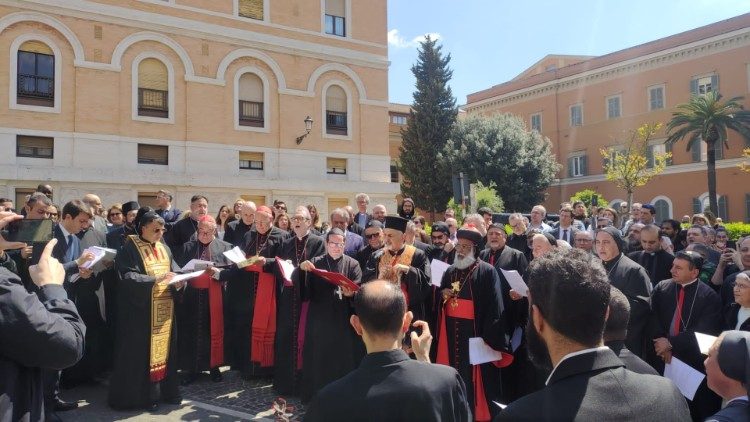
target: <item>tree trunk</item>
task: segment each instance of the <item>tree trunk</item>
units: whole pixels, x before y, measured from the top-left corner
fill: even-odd
[[[717,185],[716,176],[716,159],[715,146],[716,140],[706,141],[707,147],[707,173],[708,185],[709,207],[714,216],[718,217]]]

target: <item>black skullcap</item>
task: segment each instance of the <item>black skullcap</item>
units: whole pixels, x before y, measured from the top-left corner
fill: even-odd
[[[450,236],[450,233],[448,225],[444,222],[437,222],[432,225],[432,232],[438,232],[443,233],[448,236]]]
[[[458,230],[456,234],[457,239],[465,239],[470,241],[474,243],[475,245],[481,242],[482,236],[475,228],[471,227],[466,227]]]
[[[397,216],[385,216],[385,229],[391,229],[399,231],[403,233],[406,231],[407,224],[410,220]]]
[[[614,240],[618,248],[619,252],[625,252],[625,242],[621,235],[619,230],[612,226],[608,226],[603,228],[598,229],[596,233],[603,232],[608,233]]]
[[[141,207],[140,206],[138,202],[134,201],[129,201],[122,205],[122,210],[124,215],[127,215],[130,211],[137,210]]]
[[[366,228],[374,228],[383,229],[384,227],[383,225],[380,221],[373,219],[366,224]]]
[[[745,385],[750,385],[750,345],[750,333],[745,331],[731,330],[725,332],[718,349],[718,356],[717,358],[720,370],[728,377],[738,381]]]
[[[139,208],[134,223],[136,232],[140,234],[142,227],[157,219],[161,218],[155,211],[153,208],[146,206]]]

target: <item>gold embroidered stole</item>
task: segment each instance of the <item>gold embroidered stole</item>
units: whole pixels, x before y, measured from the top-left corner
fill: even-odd
[[[149,369],[151,382],[157,382],[163,380],[166,375],[166,368],[169,351],[170,337],[173,320],[174,304],[172,297],[172,292],[168,284],[153,283],[150,312],[151,313],[150,334],[150,356]],[[147,275],[157,277],[171,271],[171,260],[164,245],[160,242],[153,245],[142,240],[137,235],[130,235],[130,239],[135,244],[143,263]]]
[[[401,264],[411,266],[413,256],[416,250],[415,246],[409,245],[404,245],[404,250],[395,260],[392,252],[385,250],[379,261],[378,270],[378,277],[381,279],[386,279],[395,283],[399,281],[396,274],[392,268],[397,264]]]

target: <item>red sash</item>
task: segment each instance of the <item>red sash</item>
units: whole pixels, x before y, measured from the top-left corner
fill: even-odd
[[[274,341],[276,329],[276,315],[275,278],[274,274],[264,272],[261,266],[254,265],[246,267],[246,271],[254,272],[258,273],[258,281],[255,300],[251,334],[251,353],[250,360],[257,363],[262,367],[274,366]]]
[[[204,274],[192,280],[191,281],[191,286],[197,289],[208,289],[209,303],[210,327],[210,368],[217,368],[224,363],[224,351],[223,342],[224,334],[223,305],[222,290],[220,282],[213,280],[208,274]]]
[[[463,299],[455,299],[458,305],[457,307],[452,306],[453,299],[449,299],[443,306],[443,311],[441,312],[437,356],[437,363],[450,366],[446,324],[446,316],[469,320],[475,320],[473,300]],[[481,365],[472,365],[472,379],[474,387],[474,419],[477,421],[491,421],[491,416],[486,398],[481,371]],[[508,355],[510,362],[505,363],[506,359],[500,362],[500,367],[509,365],[512,360],[512,355]]]

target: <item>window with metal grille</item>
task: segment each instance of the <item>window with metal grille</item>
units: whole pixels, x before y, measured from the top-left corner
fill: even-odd
[[[138,68],[138,115],[143,116],[167,118],[169,113],[168,94],[168,71],[166,66],[160,60],[153,58],[147,58],[140,62]]]
[[[347,100],[346,92],[338,85],[332,85],[327,89],[326,96],[326,134],[348,135]]]
[[[138,164],[145,164],[168,165],[168,146],[163,145],[138,144]]]
[[[256,170],[264,170],[264,154],[259,152],[245,152],[241,151],[239,154],[239,169]]]
[[[36,136],[16,135],[16,157],[27,157],[52,159],[54,156],[54,138],[50,137],[40,137]]]
[[[36,41],[27,41],[21,45],[17,54],[17,94],[16,103],[21,104],[53,107],[55,92],[55,58],[53,52],[46,44]]]
[[[264,127],[264,89],[262,80],[257,75],[250,73],[244,73],[239,80],[239,117],[239,124],[243,126]]]

